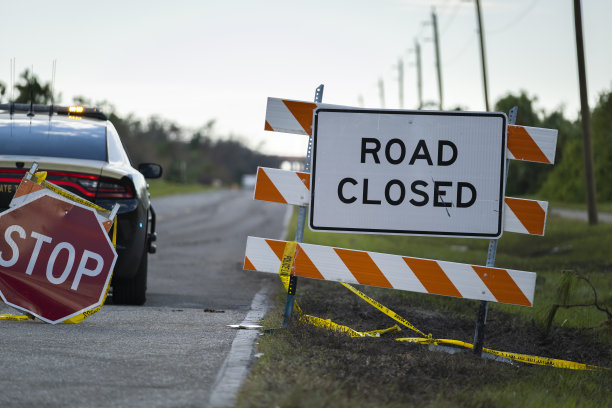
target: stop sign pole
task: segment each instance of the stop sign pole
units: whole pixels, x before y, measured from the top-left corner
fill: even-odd
[[[29,313],[46,322],[54,324],[61,322],[102,304],[117,257],[116,252],[105,229],[92,209],[62,197],[45,189],[32,194],[23,204],[11,208],[0,215],[0,295],[3,301],[11,306]]]

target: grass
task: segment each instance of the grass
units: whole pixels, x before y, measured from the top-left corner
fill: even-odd
[[[152,197],[159,197],[178,194],[184,194],[204,191],[212,189],[212,187],[199,184],[185,184],[172,182],[161,179],[156,180],[149,180],[149,190]]]
[[[468,352],[451,355],[429,350],[427,346],[394,341],[396,337],[411,337],[415,334],[407,330],[377,338],[353,338],[294,321],[286,329],[262,336],[258,348],[263,355],[252,371],[239,397],[238,406],[319,407],[390,407],[411,406],[434,407],[511,407],[518,406],[599,407],[611,405],[612,370],[576,371],[518,364],[510,365],[479,358]],[[550,333],[545,333],[546,321],[552,305],[563,300],[569,303],[592,303],[593,293],[587,282],[573,278],[569,297],[563,298],[561,289],[569,274],[586,275],[597,289],[599,303],[612,309],[612,224],[589,227],[584,223],[550,216],[545,238],[506,233],[499,242],[496,266],[538,272],[534,307],[528,308],[490,303],[485,347],[612,367],[612,326],[606,314],[592,307],[558,309]],[[474,322],[479,302],[369,287],[359,287],[366,293],[406,318],[423,331],[439,338],[453,338],[472,343]],[[488,241],[481,240],[315,233],[306,229],[304,242],[482,265],[485,261]],[[299,279],[297,300],[306,313],[333,320],[359,330],[370,330],[392,326],[395,322],[363,302],[336,283]],[[275,308],[264,321],[265,327],[279,327],[285,298],[279,287]]]

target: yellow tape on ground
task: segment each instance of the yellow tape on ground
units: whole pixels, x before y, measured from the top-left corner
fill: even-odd
[[[483,348],[484,352],[495,355],[508,358],[517,361],[529,364],[541,365],[559,368],[563,368],[577,370],[596,370],[601,367],[564,360],[528,355],[516,353],[512,353]]]
[[[299,316],[300,321],[309,323],[315,326],[338,332],[346,333],[352,337],[378,337],[382,334],[402,330],[396,325],[389,328],[364,332],[359,332],[347,326],[338,324],[330,320],[304,314],[298,304],[294,301],[294,307]],[[279,270],[279,275],[286,291],[288,291],[291,274],[297,251],[297,241],[288,241],[285,246],[281,260],[281,264]]]
[[[417,328],[401,316],[394,312],[389,309],[375,300],[371,298],[349,284],[340,283],[345,287],[368,303],[380,311],[403,325],[408,328],[425,337],[429,337],[422,332]]]
[[[25,315],[2,314],[0,314],[0,315],[0,320],[20,321],[31,320],[32,320],[29,316]]]
[[[345,283],[340,283],[345,287],[371,305],[398,322],[424,337],[418,338],[401,338],[395,340],[424,344],[432,344],[436,345],[443,344],[448,344],[466,348],[473,349],[473,344],[457,340],[449,339],[436,339],[430,334],[426,335],[421,331],[405,319],[378,302],[352,286]],[[483,352],[507,358],[524,363],[542,365],[560,368],[564,368],[580,370],[594,370],[598,368],[597,366],[583,364],[569,361],[536,356],[505,352],[483,348]]]
[[[584,364],[565,360],[515,353],[499,351],[483,347],[483,352],[494,355],[514,360],[520,362],[530,364],[548,366],[552,367],[579,370],[596,370],[601,368],[597,366]],[[433,345],[448,344],[455,345],[469,349],[473,349],[473,345],[470,343],[457,340],[447,339],[404,338],[398,338],[397,341],[425,344],[435,344]]]
[[[398,338],[397,341],[434,345],[447,344],[469,349],[473,349],[473,344],[451,339],[437,339],[432,336],[421,331],[404,318],[352,286],[346,283],[340,283],[346,288],[389,317],[422,336],[417,338]],[[483,348],[483,352],[518,361],[523,363],[578,370],[595,370],[600,367],[570,361],[522,354],[506,352]],[[330,330],[346,334],[352,337],[378,337],[382,334],[401,330],[397,324],[387,329],[377,330],[366,332],[359,332],[347,326],[338,324],[330,320],[303,314],[296,301],[294,307],[299,315],[300,321],[305,322]],[[297,242],[291,241],[286,243],[279,271],[279,275],[286,290],[288,290],[291,273],[295,259],[297,247]]]

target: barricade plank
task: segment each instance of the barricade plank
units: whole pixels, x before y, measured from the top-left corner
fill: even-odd
[[[298,243],[292,270],[296,276],[390,288],[402,290],[489,301],[526,306],[532,306],[534,296],[536,273],[440,261],[371,252],[342,249],[310,244]],[[270,273],[278,273],[281,263],[282,251],[287,242],[253,237],[248,237],[245,258],[244,269]],[[433,280],[431,273],[435,273]]]

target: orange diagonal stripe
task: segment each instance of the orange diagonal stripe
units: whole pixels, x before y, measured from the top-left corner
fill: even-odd
[[[32,181],[25,179],[26,180],[22,180],[13,198],[17,198],[37,191],[43,190],[45,188]]]
[[[308,135],[312,135],[312,131],[313,111],[317,108],[316,104],[307,102],[295,101],[283,100],[283,102],[290,111],[295,118],[299,123],[303,129]]]
[[[268,121],[265,121],[265,129],[263,130],[270,131],[274,131],[274,130],[270,124],[269,125]]]
[[[392,286],[371,258],[367,252],[334,248],[334,250],[360,284],[371,286],[384,287],[391,288]]]
[[[245,256],[243,269],[247,270],[251,270],[256,271],[256,269],[249,259]]]
[[[526,306],[531,306],[531,302],[527,298],[511,277],[506,270],[502,269],[477,266],[472,266],[472,267],[486,285],[498,302]]]
[[[277,256],[279,260],[282,260],[286,243],[287,242],[283,241],[272,240],[267,239],[265,240],[273,251]]]
[[[529,134],[525,128],[521,126],[509,125],[508,128],[508,133],[507,148],[517,159],[536,162],[549,163],[550,162],[540,148]]]
[[[537,201],[510,198],[506,197],[505,202],[529,233],[535,235],[543,235],[546,215],[546,213]]]
[[[254,199],[259,200],[275,202],[284,203],[286,204],[287,202],[279,191],[268,176],[263,169],[259,168],[257,174],[256,186],[255,190]]]
[[[449,278],[436,261],[414,258],[403,257],[403,259],[426,289],[429,293],[457,297],[463,297]]]
[[[298,172],[297,173],[298,177],[299,177],[308,189],[310,189],[310,173]]]
[[[299,276],[304,277],[315,279],[325,279],[322,274],[321,274],[308,256],[304,251],[302,247],[298,244],[297,252],[294,263],[295,269],[295,274]]]

